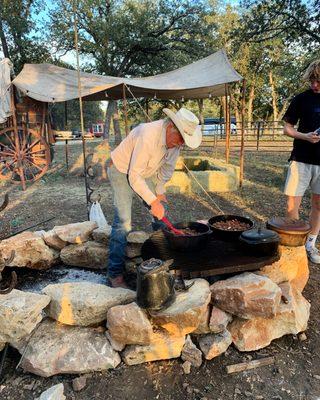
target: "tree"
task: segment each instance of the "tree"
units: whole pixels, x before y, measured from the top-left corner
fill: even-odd
[[[320,27],[319,23],[320,17],[320,0],[312,0],[307,2],[302,0],[244,0],[242,3],[243,8],[247,10],[244,14],[243,19],[246,29],[246,35],[248,40],[256,42],[263,42],[280,36],[284,37],[289,41],[293,39],[295,42],[299,42],[308,48],[308,50],[314,51],[316,45],[317,51],[320,49]]]
[[[73,27],[70,21],[77,17],[79,32],[79,48],[84,59],[88,60],[87,65],[91,70],[101,74],[116,76],[145,76],[163,72],[179,67],[212,52],[210,48],[206,46],[206,38],[211,31],[213,25],[205,22],[205,16],[209,14],[210,8],[205,0],[195,2],[191,0],[108,0],[78,0],[75,8],[70,1],[59,0],[55,11],[51,13],[51,36],[57,50],[68,51],[74,49]],[[110,100],[107,114],[107,118],[112,113],[117,115],[117,106]]]
[[[54,128],[58,130],[81,130],[80,125],[80,114],[79,103],[78,99],[74,99],[76,100],[71,100],[65,103],[55,103],[50,107],[50,111],[53,123]],[[98,120],[102,120],[104,115],[103,111],[100,107],[100,102],[92,101],[88,101],[83,103],[84,120],[85,124],[85,129],[90,128],[92,124],[97,122]]]
[[[16,74],[20,71],[25,63],[40,62],[44,62],[51,59],[50,53],[45,45],[36,38],[34,33],[35,23],[32,17],[33,13],[35,16],[39,11],[42,5],[36,0],[0,0],[0,34],[2,49],[5,56],[11,59],[14,65]]]

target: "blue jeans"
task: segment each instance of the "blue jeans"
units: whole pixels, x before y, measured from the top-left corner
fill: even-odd
[[[119,172],[113,164],[112,166],[108,168],[108,174],[113,192],[113,197],[115,212],[109,244],[108,267],[108,276],[112,278],[124,274],[127,240],[127,235],[131,230],[131,218],[132,202],[134,193],[128,182],[126,174]],[[154,230],[160,229],[164,224],[160,221],[153,219],[152,226]],[[154,189],[152,180],[148,178],[147,182],[150,188]]]

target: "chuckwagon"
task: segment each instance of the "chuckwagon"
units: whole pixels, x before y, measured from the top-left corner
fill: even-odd
[[[49,167],[52,157],[50,144],[54,144],[54,138],[52,132],[47,110],[47,103],[37,101],[28,97],[23,97],[22,102],[18,102],[14,92],[13,86],[11,86],[11,96],[10,96],[12,115],[5,122],[0,125],[0,179],[10,180],[14,183],[22,184],[24,190],[27,182],[34,182],[45,174]]]

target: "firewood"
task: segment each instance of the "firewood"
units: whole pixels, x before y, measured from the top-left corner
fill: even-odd
[[[237,364],[230,365],[226,367],[228,375],[229,374],[239,372],[251,369],[254,369],[263,366],[269,365],[274,363],[276,358],[272,357],[267,357],[261,359],[245,362]]]

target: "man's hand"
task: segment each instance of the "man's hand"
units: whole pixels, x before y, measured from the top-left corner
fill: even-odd
[[[160,200],[158,201],[168,203],[167,199],[165,195],[166,194],[157,194],[157,200]]]
[[[316,132],[310,132],[304,135],[305,136],[305,140],[309,141],[311,143],[318,143],[320,140],[320,136],[318,136]]]
[[[154,203],[151,203],[151,214],[155,217],[160,220],[164,217],[165,213],[165,210],[159,199],[157,197],[157,199],[152,202]]]

